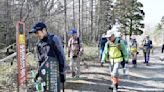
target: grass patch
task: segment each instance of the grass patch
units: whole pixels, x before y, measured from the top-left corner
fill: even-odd
[[[3,87],[3,90],[10,90],[10,92],[14,92],[15,89],[16,91],[17,81],[17,70],[18,72],[17,68],[17,64],[16,60],[13,61],[13,65],[11,65],[10,61],[11,63],[10,59],[8,62],[1,62],[0,67],[1,67],[0,70],[0,87]],[[26,56],[27,60],[26,59],[27,64],[28,78],[29,81],[29,76],[31,76],[31,73],[30,75],[29,71],[34,70],[37,68],[37,62],[35,61],[38,61],[34,59],[34,55],[32,54],[30,54]]]
[[[84,47],[84,52],[82,56],[82,60],[87,61],[92,61],[98,58],[98,47],[94,46],[90,46],[86,45]],[[66,56],[66,60],[68,64],[70,61],[68,57],[67,50],[65,53]]]
[[[84,51],[83,60],[88,61],[95,60],[98,56],[98,47],[90,46],[86,46],[85,48],[84,46]]]

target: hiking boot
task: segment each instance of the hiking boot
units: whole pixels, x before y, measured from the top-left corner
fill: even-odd
[[[75,72],[72,72],[72,77],[75,77]]]

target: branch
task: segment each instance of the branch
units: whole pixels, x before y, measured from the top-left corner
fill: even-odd
[[[0,62],[3,62],[13,58],[16,57],[17,53],[16,52],[0,60]]]

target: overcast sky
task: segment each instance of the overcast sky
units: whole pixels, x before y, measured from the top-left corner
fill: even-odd
[[[145,18],[144,22],[145,24],[151,26],[149,25],[154,26],[158,23],[159,23],[162,17],[163,15],[164,17],[164,0],[137,0],[143,3],[144,7],[143,8],[145,12]]]

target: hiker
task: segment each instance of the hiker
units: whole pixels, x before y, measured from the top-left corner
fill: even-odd
[[[100,40],[98,45],[99,49],[100,53],[99,51],[100,55],[100,61],[101,61],[104,49],[105,45],[107,41],[106,36],[105,38],[105,34],[102,34],[102,36]],[[103,62],[101,62],[101,66],[103,67]]]
[[[130,39],[130,44],[129,42],[131,56],[132,58],[132,62],[134,69],[137,65],[137,53],[138,55],[137,46],[137,42],[135,37],[131,38]]]
[[[162,51],[161,51],[163,54],[164,50],[164,43],[162,46]]]
[[[70,66],[72,74],[72,77],[79,78],[80,76],[80,66],[81,56],[83,52],[83,50],[82,43],[80,39],[77,35],[77,30],[76,29],[72,29],[69,33],[70,37],[71,36],[68,42],[68,56],[70,59]]]
[[[149,36],[147,34],[145,38],[142,42],[142,47],[144,55],[145,62],[144,63],[148,66],[149,65],[150,55],[150,50],[154,47],[152,45],[152,41],[151,41]]]
[[[105,46],[102,58],[102,62],[105,62],[107,58],[108,59],[109,59],[110,62],[112,66],[111,75],[111,77],[112,85],[108,88],[113,89],[113,92],[118,92],[119,78],[119,74],[118,70],[121,66],[121,62],[122,62],[124,57],[125,61],[128,61],[128,58],[127,49],[124,42],[119,38],[117,37],[115,37],[115,32],[113,31],[109,31],[111,30],[107,31],[107,33],[105,37],[109,40],[108,41],[105,45]]]
[[[54,35],[49,33],[47,29],[48,29],[46,25],[42,22],[39,22],[35,24],[32,29],[31,33],[35,33],[35,34],[39,40],[39,42],[37,43],[37,47],[38,65],[39,63],[38,71],[41,66],[43,62],[45,62],[47,57],[53,57],[57,58],[57,60],[59,64],[59,68],[60,82],[63,83],[65,82],[65,65],[66,67],[64,52],[62,45],[63,46],[59,38],[57,37],[59,36]],[[35,82],[40,76],[40,75],[38,72],[34,80]],[[44,87],[44,92],[46,92],[46,84]]]
[[[119,38],[123,43],[124,41],[124,43],[126,47],[127,49],[128,47],[127,42],[124,38],[123,40],[123,34],[120,32],[115,32],[115,37]],[[122,68],[125,68],[125,65],[127,65],[128,61],[125,61],[124,57],[123,60],[121,63]],[[125,74],[125,69],[124,72]],[[128,52],[128,49],[127,50]]]

